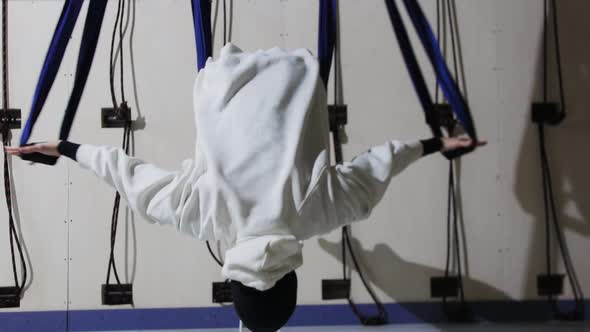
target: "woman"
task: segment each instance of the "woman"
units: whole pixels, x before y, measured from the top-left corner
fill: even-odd
[[[222,272],[231,281],[235,307],[244,324],[254,331],[275,331],[287,322],[296,305],[297,279],[294,271],[302,264],[302,241],[368,217],[374,207],[381,199],[392,177],[423,156],[439,151],[448,151],[473,145],[469,139],[453,138],[403,142],[393,141],[372,148],[350,162],[334,166],[330,166],[329,129],[325,90],[321,82],[317,60],[306,50],[287,52],[278,48],[247,54],[229,43],[222,50],[218,60],[210,60],[197,77],[194,88],[194,106],[197,134],[195,159],[183,162],[181,171],[169,172],[127,155],[119,148],[104,146],[80,145],[66,141],[40,144],[18,148],[6,147],[12,155],[38,152],[53,156],[67,156],[93,172],[115,188],[135,212],[150,222],[170,225],[201,240],[222,240],[229,244]]]

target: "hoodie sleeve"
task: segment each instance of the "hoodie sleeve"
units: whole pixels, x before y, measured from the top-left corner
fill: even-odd
[[[382,198],[392,178],[401,172],[409,165],[424,155],[435,151],[436,147],[428,147],[427,141],[415,141],[405,142],[393,141],[372,148],[368,151],[358,156],[351,161],[338,165],[326,167],[315,182],[299,209],[299,215],[305,223],[305,230],[301,237],[306,238],[326,233],[350,223],[368,218],[372,210]]]
[[[174,225],[178,230],[197,237],[200,231],[199,202],[198,191],[193,189],[197,175],[192,160],[184,161],[181,170],[170,172],[136,158],[128,156],[122,149],[108,146],[96,146],[83,144],[76,148],[75,158],[83,168],[91,170],[100,178],[115,188],[126,201],[133,211],[147,220],[154,223]]]

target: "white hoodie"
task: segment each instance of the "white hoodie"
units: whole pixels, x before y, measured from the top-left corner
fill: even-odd
[[[218,60],[210,59],[197,77],[194,88],[194,108],[197,132],[196,159],[184,161],[180,170],[171,172],[126,155],[120,148],[103,146],[81,145],[76,156],[79,163],[113,186],[135,212],[150,222],[173,225],[179,230],[202,240],[222,240],[229,244],[222,272],[223,276],[259,290],[269,289],[286,274],[302,265],[302,241],[316,235],[323,234],[355,221],[365,219],[382,197],[392,177],[421,156],[423,149],[420,141],[402,142],[392,141],[373,148],[342,165],[330,166],[329,129],[325,90],[319,75],[319,64],[310,52],[304,49],[288,52],[278,48],[250,53],[243,52],[234,45],[229,44],[222,49]]]

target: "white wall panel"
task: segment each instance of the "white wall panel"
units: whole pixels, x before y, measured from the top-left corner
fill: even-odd
[[[461,166],[463,207],[467,254],[466,296],[470,299],[535,299],[535,275],[544,270],[544,232],[536,128],[529,123],[531,101],[539,98],[541,77],[542,1],[457,0],[459,22],[469,100],[481,137],[490,141],[488,146],[465,158]],[[31,166],[17,158],[13,161],[20,222],[34,269],[34,280],[23,301],[23,310],[63,309],[68,293],[72,309],[100,309],[100,285],[105,282],[113,191],[74,163],[63,160],[55,167]],[[196,73],[195,50],[189,1],[173,0],[131,0],[133,11],[129,27],[133,54],[126,49],[126,92],[134,117],[143,119],[135,132],[135,155],[167,169],[178,168],[181,160],[193,157],[195,132],[192,110],[192,86]],[[356,247],[368,275],[384,301],[429,301],[429,277],[442,275],[444,268],[447,161],[439,155],[418,162],[393,181],[391,187],[369,220],[353,226]],[[350,114],[347,130],[350,141],[344,149],[346,159],[389,139],[427,138],[429,134],[382,1],[342,0],[340,9],[343,92]],[[584,16],[590,12],[590,3],[583,0],[559,1],[565,84],[569,116],[561,127],[548,129],[549,147],[564,228],[583,289],[590,293],[590,270],[582,259],[589,249],[590,185],[587,173],[590,163],[586,145],[590,137],[587,97],[590,86],[590,46],[586,43],[588,26]],[[116,255],[122,279],[134,282],[136,307],[178,307],[211,305],[211,282],[220,280],[220,270],[207,253],[205,245],[168,227],[154,226],[129,213],[122,204]],[[233,0],[232,42],[246,51],[279,46],[290,49],[304,47],[317,51],[317,0]],[[10,29],[11,105],[27,115],[36,80],[63,1],[15,1],[10,1]],[[110,0],[96,57],[70,139],[84,143],[120,145],[122,129],[100,129],[100,108],[110,105],[108,85],[108,55],[116,2]],[[305,242],[305,264],[299,271],[301,305],[321,303],[320,279],[341,277],[338,231],[327,236]],[[71,86],[81,29],[77,29],[34,136],[37,140],[55,137]],[[219,4],[216,21],[215,55],[222,44],[222,8]],[[370,300],[355,275],[353,294],[358,303]],[[0,263],[8,267],[6,233],[0,233]],[[422,6],[434,21],[435,0],[422,0]],[[10,269],[0,268],[0,284],[10,283]],[[430,86],[435,85],[430,68],[424,71]],[[428,64],[421,49],[416,46],[421,63]],[[6,220],[5,211],[0,210],[0,220]],[[552,99],[556,96],[552,78]]]

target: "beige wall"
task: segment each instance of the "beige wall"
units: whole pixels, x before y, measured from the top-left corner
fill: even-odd
[[[529,122],[530,103],[537,97],[541,79],[541,0],[457,0],[470,103],[481,137],[489,140],[489,145],[462,161],[462,191],[467,260],[466,296],[470,299],[536,299],[534,277],[543,270],[544,254],[541,190],[536,130]],[[65,308],[67,300],[72,309],[100,308],[100,285],[105,281],[113,191],[75,164],[62,159],[56,167],[32,166],[16,158],[13,163],[20,224],[33,268],[33,278],[20,310],[52,310]],[[135,116],[139,111],[146,125],[135,133],[135,155],[169,169],[177,168],[181,160],[192,157],[194,130],[191,102],[192,83],[195,76],[194,44],[189,0],[136,0],[132,68],[127,51],[128,76],[127,93]],[[358,251],[381,298],[386,301],[429,301],[429,277],[443,274],[445,254],[445,216],[447,161],[439,155],[418,162],[391,183],[390,190],[368,221],[353,225]],[[404,66],[382,0],[342,0],[341,5],[342,64],[344,97],[350,109],[349,142],[344,149],[346,158],[389,139],[424,138],[429,134]],[[563,226],[582,285],[590,292],[590,270],[583,257],[589,249],[590,183],[586,173],[590,166],[586,143],[590,137],[587,97],[590,92],[590,47],[587,41],[589,4],[586,0],[560,0],[564,69],[569,116],[562,127],[548,130],[549,145]],[[211,306],[210,283],[221,279],[219,267],[209,257],[204,244],[167,228],[151,225],[122,211],[117,256],[122,275],[134,282],[136,307]],[[317,0],[235,0],[232,42],[246,50],[279,46],[287,48],[316,48]],[[10,27],[11,107],[20,107],[27,116],[34,86],[63,1],[15,1],[9,1]],[[122,131],[100,129],[100,108],[109,105],[108,82],[108,53],[115,3],[111,0],[96,58],[71,138],[75,141],[119,145]],[[305,242],[305,264],[299,271],[301,304],[321,303],[320,279],[340,277],[338,231],[325,237]],[[33,138],[38,140],[55,137],[72,81],[81,29],[77,29]],[[0,232],[0,285],[12,284],[6,231]],[[355,276],[353,294],[360,303],[370,301]],[[433,19],[435,0],[422,0],[424,8]],[[0,220],[6,221],[5,210],[0,211]],[[431,70],[424,71],[433,84]],[[216,52],[220,47],[218,28]]]

